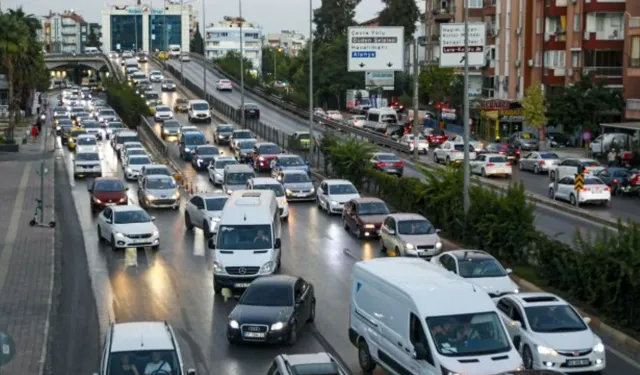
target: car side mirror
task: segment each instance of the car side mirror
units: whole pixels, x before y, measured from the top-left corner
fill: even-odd
[[[108,224],[112,224],[112,219],[106,219],[106,223]]]
[[[187,371],[187,375],[196,375],[196,370],[194,369],[188,369]]]
[[[395,231],[393,230],[389,230],[388,228],[387,233],[390,235],[395,235]]]
[[[307,162],[306,160],[305,165],[310,166],[310,162],[308,160]]]
[[[512,274],[513,272],[513,270],[509,268],[507,268],[506,271],[507,274]]]
[[[151,221],[156,221],[156,217],[155,216],[151,216]]]
[[[129,187],[126,187],[125,190],[128,191],[129,191]]]
[[[583,320],[588,326],[591,322],[591,318],[589,317],[583,317]]]
[[[437,229],[435,230],[436,234],[438,234],[442,232],[442,230],[441,229]]]
[[[414,353],[413,355],[414,359],[419,360],[425,360],[428,358],[428,354],[426,349],[422,343],[416,343],[414,346]]]
[[[509,321],[509,326],[515,328],[520,328],[522,327],[522,323],[518,321],[511,321],[510,323]]]
[[[215,242],[213,238],[212,238],[208,240],[208,248],[213,250],[214,248],[215,250],[216,246]]]
[[[275,242],[274,246],[276,249],[280,249],[281,247],[281,239],[276,239]]]
[[[211,142],[207,140],[206,143],[207,144],[209,144]]]

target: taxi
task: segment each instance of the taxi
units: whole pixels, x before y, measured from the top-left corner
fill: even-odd
[[[162,105],[162,101],[158,99],[155,99],[147,101],[147,104],[150,110],[151,114],[151,115],[155,115],[157,106]]]
[[[76,143],[77,137],[83,134],[87,134],[87,132],[84,128],[78,127],[73,127],[68,134],[67,141],[67,146],[69,150],[75,150],[77,144]]]

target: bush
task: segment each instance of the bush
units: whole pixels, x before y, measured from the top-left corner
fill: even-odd
[[[399,211],[419,213],[426,217],[438,228],[442,229],[446,238],[462,243],[467,248],[486,250],[507,264],[518,268],[527,267],[537,279],[532,281],[553,289],[565,297],[597,311],[599,315],[630,331],[640,331],[640,279],[636,274],[640,268],[640,224],[632,222],[618,224],[617,235],[605,230],[592,238],[576,237],[574,249],[535,230],[535,206],[526,200],[525,190],[522,184],[511,184],[503,194],[482,186],[472,186],[470,191],[471,205],[467,217],[463,211],[463,173],[460,167],[422,171],[427,183],[415,178],[398,178],[368,168],[368,154],[372,151],[369,143],[353,140],[341,141],[331,138],[326,155],[332,171],[338,177],[349,179],[363,187],[365,192],[378,196]]]
[[[118,114],[126,125],[132,128],[136,128],[140,122],[140,116],[150,116],[150,111],[143,98],[136,94],[135,89],[127,84],[114,80],[106,80],[105,85],[107,96],[107,102]]]

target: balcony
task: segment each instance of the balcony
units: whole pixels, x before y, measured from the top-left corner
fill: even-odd
[[[640,58],[636,58],[630,57],[629,60],[629,68],[640,68]]]
[[[437,22],[445,22],[454,19],[455,15],[456,9],[455,5],[450,4],[446,2],[442,2],[440,8],[433,9],[434,20]]]
[[[626,99],[626,103],[625,118],[627,120],[640,120],[640,99]]]
[[[593,76],[597,78],[621,78],[623,75],[623,67],[594,67],[584,66],[584,73],[588,75]]]
[[[483,15],[486,16],[492,16],[496,14],[496,6],[497,0],[484,0],[483,3]]]

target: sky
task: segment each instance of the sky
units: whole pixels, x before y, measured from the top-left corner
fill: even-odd
[[[247,21],[255,23],[262,27],[266,33],[275,33],[281,30],[293,30],[309,35],[309,2],[304,0],[242,0],[242,15]],[[101,22],[101,11],[105,4],[116,5],[135,4],[135,0],[112,0],[104,2],[103,0],[0,0],[3,8],[14,8],[20,5],[29,13],[40,15],[48,14],[50,9],[54,12],[60,12],[66,9],[72,9],[81,15],[89,22]],[[220,20],[225,16],[237,16],[239,12],[238,0],[206,0],[206,24]],[[378,0],[362,0],[357,9],[356,20],[360,22],[376,17],[378,12],[382,9],[382,2]],[[152,1],[154,7],[162,8],[164,1],[156,0],[142,0],[143,4]],[[202,17],[202,0],[197,0],[192,4],[199,9],[200,17]],[[311,0],[314,8],[320,7],[322,0]]]

